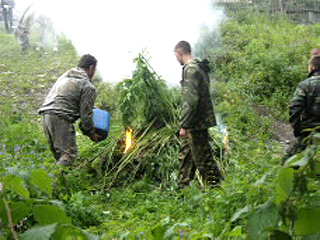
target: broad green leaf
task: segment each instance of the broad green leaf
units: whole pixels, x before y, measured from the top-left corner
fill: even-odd
[[[6,208],[4,203],[2,199],[0,202],[0,218],[2,222],[6,225],[8,224],[8,216]]]
[[[119,238],[121,240],[126,240],[127,238],[130,234],[130,232],[124,232],[126,233],[122,233]]]
[[[288,198],[291,193],[293,188],[294,170],[290,168],[282,168],[276,180],[275,195],[275,203],[279,205],[280,205],[282,201],[284,201]]]
[[[310,146],[306,149],[306,155],[305,155],[308,160],[311,159],[313,159],[315,155],[317,148],[317,147],[312,145]]]
[[[299,166],[299,162],[304,163],[304,161],[308,161],[308,159],[305,159],[305,151],[303,151],[299,153],[294,155],[291,157],[286,161],[284,166],[287,167],[292,167]]]
[[[24,182],[25,186],[27,186],[27,188],[32,185],[31,182],[31,173],[29,169],[29,171],[27,170],[21,170],[20,169],[19,174],[18,176],[22,178]]]
[[[318,207],[319,208],[307,209],[302,209],[298,210],[297,216],[297,220],[295,224],[295,233],[298,235],[311,235],[315,234],[320,233],[320,208]]]
[[[154,240],[162,240],[164,236],[165,232],[165,231],[164,227],[161,224],[157,224],[151,231],[151,233],[153,237]]]
[[[20,171],[20,169],[16,166],[12,166],[14,167],[7,167],[6,170],[6,175],[15,175],[15,176],[19,175]]]
[[[39,206],[35,206],[33,210],[34,216],[37,222],[41,225],[46,225],[54,223],[68,224],[72,222],[71,221],[63,208],[53,205],[37,205]]]
[[[164,239],[168,238],[173,236],[175,232],[174,232],[176,227],[186,227],[190,225],[187,223],[177,223],[173,225],[173,226],[166,230],[165,234],[164,235]]]
[[[169,224],[171,219],[169,219],[171,218],[167,216],[166,218],[161,220],[161,223],[163,226]]]
[[[320,209],[320,195],[315,195],[311,197],[308,202],[309,202],[309,205],[307,206],[314,208],[314,207],[317,208],[319,207]]]
[[[88,232],[84,232],[87,237],[88,240],[98,240],[101,238],[97,236],[89,233]]]
[[[39,227],[40,226],[34,227],[24,233],[23,234],[21,240],[51,240],[51,237],[55,231],[57,226],[57,224],[53,224],[45,226]]]
[[[10,208],[11,215],[13,222],[15,225],[19,223],[20,221],[29,216],[32,210],[32,206],[29,204],[25,202],[11,202],[9,205],[9,210]],[[8,213],[7,211],[4,203],[2,199],[0,202],[0,218],[2,222],[5,226],[7,226],[9,222],[8,219]]]
[[[271,232],[270,237],[269,239],[272,240],[292,240],[292,237],[287,233],[282,231],[276,230],[275,230]]]
[[[81,230],[75,227],[66,225],[58,225],[56,229],[56,230],[52,236],[51,240],[67,240],[71,239],[84,240],[88,240],[88,239],[85,233]]]
[[[320,133],[315,133],[313,136],[313,140],[315,145],[320,146]]]
[[[320,234],[316,234],[318,235],[313,235],[303,236],[302,240],[320,240]]]
[[[238,237],[243,235],[242,228],[241,226],[236,226],[238,227],[235,227],[232,231],[227,234],[228,236],[233,237]]]
[[[267,177],[269,174],[270,173],[265,174],[252,185],[257,187],[261,185],[266,181]]]
[[[14,175],[6,175],[3,180],[3,184],[4,190],[9,190],[13,191],[25,199],[29,199],[30,194],[29,192],[24,185],[22,178]]]
[[[250,210],[250,208],[248,205],[246,206],[245,207],[241,209],[236,212],[235,212],[230,221],[233,222],[239,219],[243,214],[247,214]]]
[[[248,218],[247,224],[248,238],[250,240],[262,240],[267,239],[268,235],[269,232],[275,228],[278,219],[279,213],[278,207],[274,204],[272,202],[268,202],[260,207],[249,215]]]
[[[315,169],[314,173],[318,175],[320,175],[320,161],[315,161]],[[320,152],[319,150],[319,154],[320,156]]]
[[[53,180],[45,170],[40,168],[40,169],[33,170],[31,173],[31,183],[36,186],[39,187],[40,190],[50,195],[52,194],[52,188]]]
[[[313,161],[314,165],[314,174],[319,175],[320,175],[320,146],[317,146],[316,150],[315,148],[315,152],[314,163]]]
[[[166,230],[165,235],[164,233],[164,238],[168,238],[173,237],[175,226],[174,224],[173,226],[172,226]]]
[[[12,219],[14,224],[17,224],[22,220],[27,217],[28,217],[32,210],[32,206],[30,204],[22,202],[14,202],[10,204],[9,207],[11,211]]]
[[[298,161],[291,163],[285,166],[289,167],[298,168],[302,168],[308,165],[309,161],[309,158],[308,157],[304,157],[302,158]]]

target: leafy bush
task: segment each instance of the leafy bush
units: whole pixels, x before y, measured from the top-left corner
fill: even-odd
[[[103,211],[104,209],[102,205],[100,205],[96,204],[92,205],[92,201],[99,201],[102,196],[97,194],[95,195],[91,195],[85,194],[80,191],[71,195],[69,200],[67,204],[67,212],[69,212],[73,220],[73,224],[82,228],[87,228],[91,226],[103,224],[104,216]]]
[[[46,56],[30,52],[27,56],[17,57],[18,47],[10,42],[10,37],[5,36],[9,51],[0,48],[0,58],[4,59],[5,66],[0,65],[0,70],[8,73],[0,75],[0,80],[13,98],[6,97],[2,102],[7,106],[0,118],[1,130],[1,181],[2,185],[0,210],[3,219],[8,220],[7,202],[13,218],[13,225],[2,224],[3,238],[11,237],[14,231],[24,239],[96,239],[76,227],[84,228],[107,239],[259,239],[270,235],[270,239],[286,239],[290,236],[315,234],[304,239],[317,238],[317,221],[319,197],[317,192],[318,182],[312,174],[314,166],[309,149],[307,158],[300,154],[283,169],[280,165],[282,147],[270,138],[270,128],[274,121],[268,114],[286,119],[286,105],[295,86],[307,74],[306,66],[310,50],[318,40],[320,25],[304,26],[293,23],[286,17],[279,15],[271,17],[248,12],[222,23],[221,41],[216,44],[208,43],[213,35],[208,34],[195,52],[210,56],[214,68],[216,110],[225,116],[225,122],[230,132],[230,149],[222,163],[225,178],[219,189],[201,189],[197,179],[181,192],[176,190],[177,179],[179,139],[176,135],[179,100],[179,90],[167,88],[141,55],[136,59],[137,67],[132,79],[125,80],[116,87],[105,84],[99,85],[100,97],[97,102],[99,107],[108,108],[112,114],[111,130],[108,139],[98,144],[93,144],[84,136],[77,136],[80,157],[72,170],[62,172],[53,165],[53,159],[44,139],[40,123],[34,115],[25,114],[33,111],[40,100],[28,101],[34,98],[29,87],[54,81],[56,76],[74,64],[74,49],[66,42],[65,46],[69,53]],[[124,129],[127,125],[134,129],[134,145],[127,153],[123,154]],[[217,138],[216,143],[222,148],[221,138],[215,129],[210,131]],[[261,106],[268,109],[266,116],[262,116],[257,109]],[[23,111],[14,111],[12,103],[19,105]],[[311,154],[319,155],[318,149]],[[14,78],[21,80],[11,83]]]
[[[278,111],[273,111],[274,115],[283,119],[287,119],[287,107],[293,92],[298,83],[307,77],[308,61],[310,57],[310,51],[318,45],[319,39],[317,32],[318,24],[314,25],[300,25],[292,21],[287,17],[281,14],[272,16],[265,14],[247,11],[242,20],[228,18],[221,26],[221,41],[224,47],[215,50],[217,53],[214,61],[215,77],[218,81],[223,81],[227,82],[236,94],[245,99],[249,97],[251,102],[264,104]],[[222,98],[226,97],[223,93]],[[237,16],[242,15],[239,12]]]
[[[1,198],[0,206],[1,224],[1,229],[5,237],[9,238],[10,236],[14,239],[18,239],[18,232],[22,240],[52,240],[56,239],[62,240],[77,236],[84,240],[95,239],[94,237],[71,225],[71,220],[67,215],[62,204],[52,199],[53,184],[53,180],[44,169],[36,169],[29,171],[22,171],[17,168],[12,168],[7,170],[7,174],[1,176],[0,184],[1,188],[0,194]]]
[[[316,157],[319,156],[320,139],[320,135],[314,134],[311,145],[303,152],[288,159],[284,167],[279,172],[277,177],[274,181],[274,197],[269,201],[253,210],[248,217],[248,239],[268,239],[269,234],[272,239],[291,239],[295,236],[303,236],[303,239],[316,239],[320,237],[319,217],[320,205],[319,206],[320,194],[316,192],[319,187],[319,170],[315,166],[319,164]],[[312,184],[307,183],[311,180]]]
[[[237,185],[236,189],[248,192],[229,205],[235,207],[232,215],[224,215],[223,219],[229,219],[220,230],[220,239],[243,239],[245,232],[248,239],[290,239],[304,235],[303,239],[316,239],[319,232],[319,227],[315,226],[304,217],[307,213],[315,221],[315,217],[309,211],[311,207],[316,215],[318,209],[317,200],[319,196],[315,192],[318,187],[319,181],[310,175],[314,160],[319,156],[319,152],[311,147],[303,154],[293,157],[293,165],[288,165],[284,168],[279,167],[280,160],[283,153],[279,145],[270,138],[270,127],[274,125],[274,120],[286,120],[288,116],[288,104],[297,84],[307,77],[307,68],[311,50],[317,46],[319,41],[318,32],[319,25],[300,25],[291,21],[288,17],[281,14],[272,15],[262,14],[252,11],[236,12],[233,19],[227,19],[221,26],[221,37],[222,49],[217,45],[210,47],[208,53],[216,53],[212,58],[214,67],[216,109],[226,116],[225,122],[231,132],[230,139],[231,149],[228,158],[227,176],[232,176],[237,180],[232,183],[242,183],[244,187]],[[228,200],[237,195],[234,193],[223,197]],[[201,44],[197,46],[204,49],[209,46]],[[239,175],[236,170],[243,172],[244,176]],[[265,113],[260,113],[261,107]],[[226,183],[224,189],[229,187]],[[300,167],[298,170],[291,169]],[[250,179],[245,178],[250,175]]]

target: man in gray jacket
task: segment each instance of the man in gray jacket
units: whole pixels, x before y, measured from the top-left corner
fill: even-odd
[[[101,139],[101,136],[95,132],[92,119],[94,102],[96,97],[96,90],[92,83],[92,78],[95,73],[97,62],[97,60],[92,56],[88,54],[81,57],[77,68],[74,68],[68,71],[59,78],[53,86],[46,98],[43,105],[39,110],[39,114],[43,115],[43,123],[46,137],[49,143],[52,152],[59,165],[66,166],[72,165],[77,155],[76,136],[73,124],[80,118],[81,121],[80,126],[81,131],[93,141],[98,143]]]

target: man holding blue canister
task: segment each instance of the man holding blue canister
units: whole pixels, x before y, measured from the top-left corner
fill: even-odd
[[[46,98],[42,106],[38,111],[43,117],[43,123],[45,134],[55,158],[60,166],[71,166],[77,156],[76,136],[73,124],[80,118],[80,130],[94,142],[98,142],[102,140],[101,135],[97,133],[94,127],[92,116],[93,116],[93,108],[96,96],[96,90],[92,82],[92,78],[95,74],[97,62],[96,58],[88,54],[81,57],[77,68],[74,68],[68,71],[59,78],[53,86]]]

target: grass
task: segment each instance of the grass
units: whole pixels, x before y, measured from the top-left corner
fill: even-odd
[[[78,136],[79,159],[75,168],[68,172],[66,176],[67,187],[61,183],[60,170],[55,167],[53,158],[48,148],[36,111],[56,78],[68,69],[74,66],[77,54],[73,46],[65,39],[61,39],[62,47],[58,54],[48,51],[47,54],[31,51],[23,56],[14,36],[0,33],[0,75],[1,93],[0,100],[2,107],[0,121],[0,149],[1,172],[7,171],[8,167],[18,167],[24,169],[43,167],[56,178],[54,198],[63,202],[68,213],[75,225],[100,235],[104,239],[220,239],[245,239],[245,220],[240,218],[235,222],[230,220],[238,210],[248,205],[254,207],[267,201],[273,188],[272,182],[280,163],[279,158],[274,155],[280,151],[278,144],[271,142],[267,133],[251,138],[234,128],[231,134],[231,151],[223,164],[227,167],[221,189],[210,189],[202,190],[197,181],[193,181],[191,186],[181,191],[176,190],[177,176],[177,161],[178,147],[172,147],[170,154],[161,152],[161,149],[167,150],[167,144],[161,145],[163,141],[170,143],[174,130],[168,127],[152,134],[162,134],[145,139],[139,144],[143,147],[144,141],[153,143],[154,148],[149,149],[150,153],[147,163],[155,163],[148,172],[155,173],[162,167],[168,171],[170,182],[164,185],[154,180],[153,175],[143,175],[139,179],[131,178],[130,168],[122,174],[120,180],[124,182],[117,187],[110,187],[110,181],[115,176],[112,167],[118,165],[109,157],[116,151],[117,141],[124,138],[124,130],[115,99],[118,94],[111,85],[99,85],[100,95],[99,104],[112,108],[113,114],[109,139],[97,145],[83,136]],[[133,149],[130,156],[134,157],[144,153]],[[254,184],[267,173],[269,173],[262,184]],[[251,118],[259,122],[258,116],[252,114]],[[112,166],[106,170],[106,162]],[[265,127],[264,123],[258,123]]]
[[[10,105],[12,110],[35,114],[35,110],[39,107],[43,100],[43,98],[57,78],[68,69],[75,66],[77,54],[71,43],[64,39],[61,45],[60,53],[54,53],[53,51],[39,52],[30,51],[26,54],[22,54],[19,44],[13,35],[1,34],[0,39],[1,50],[0,55],[0,69],[1,91],[0,101],[2,105]]]

